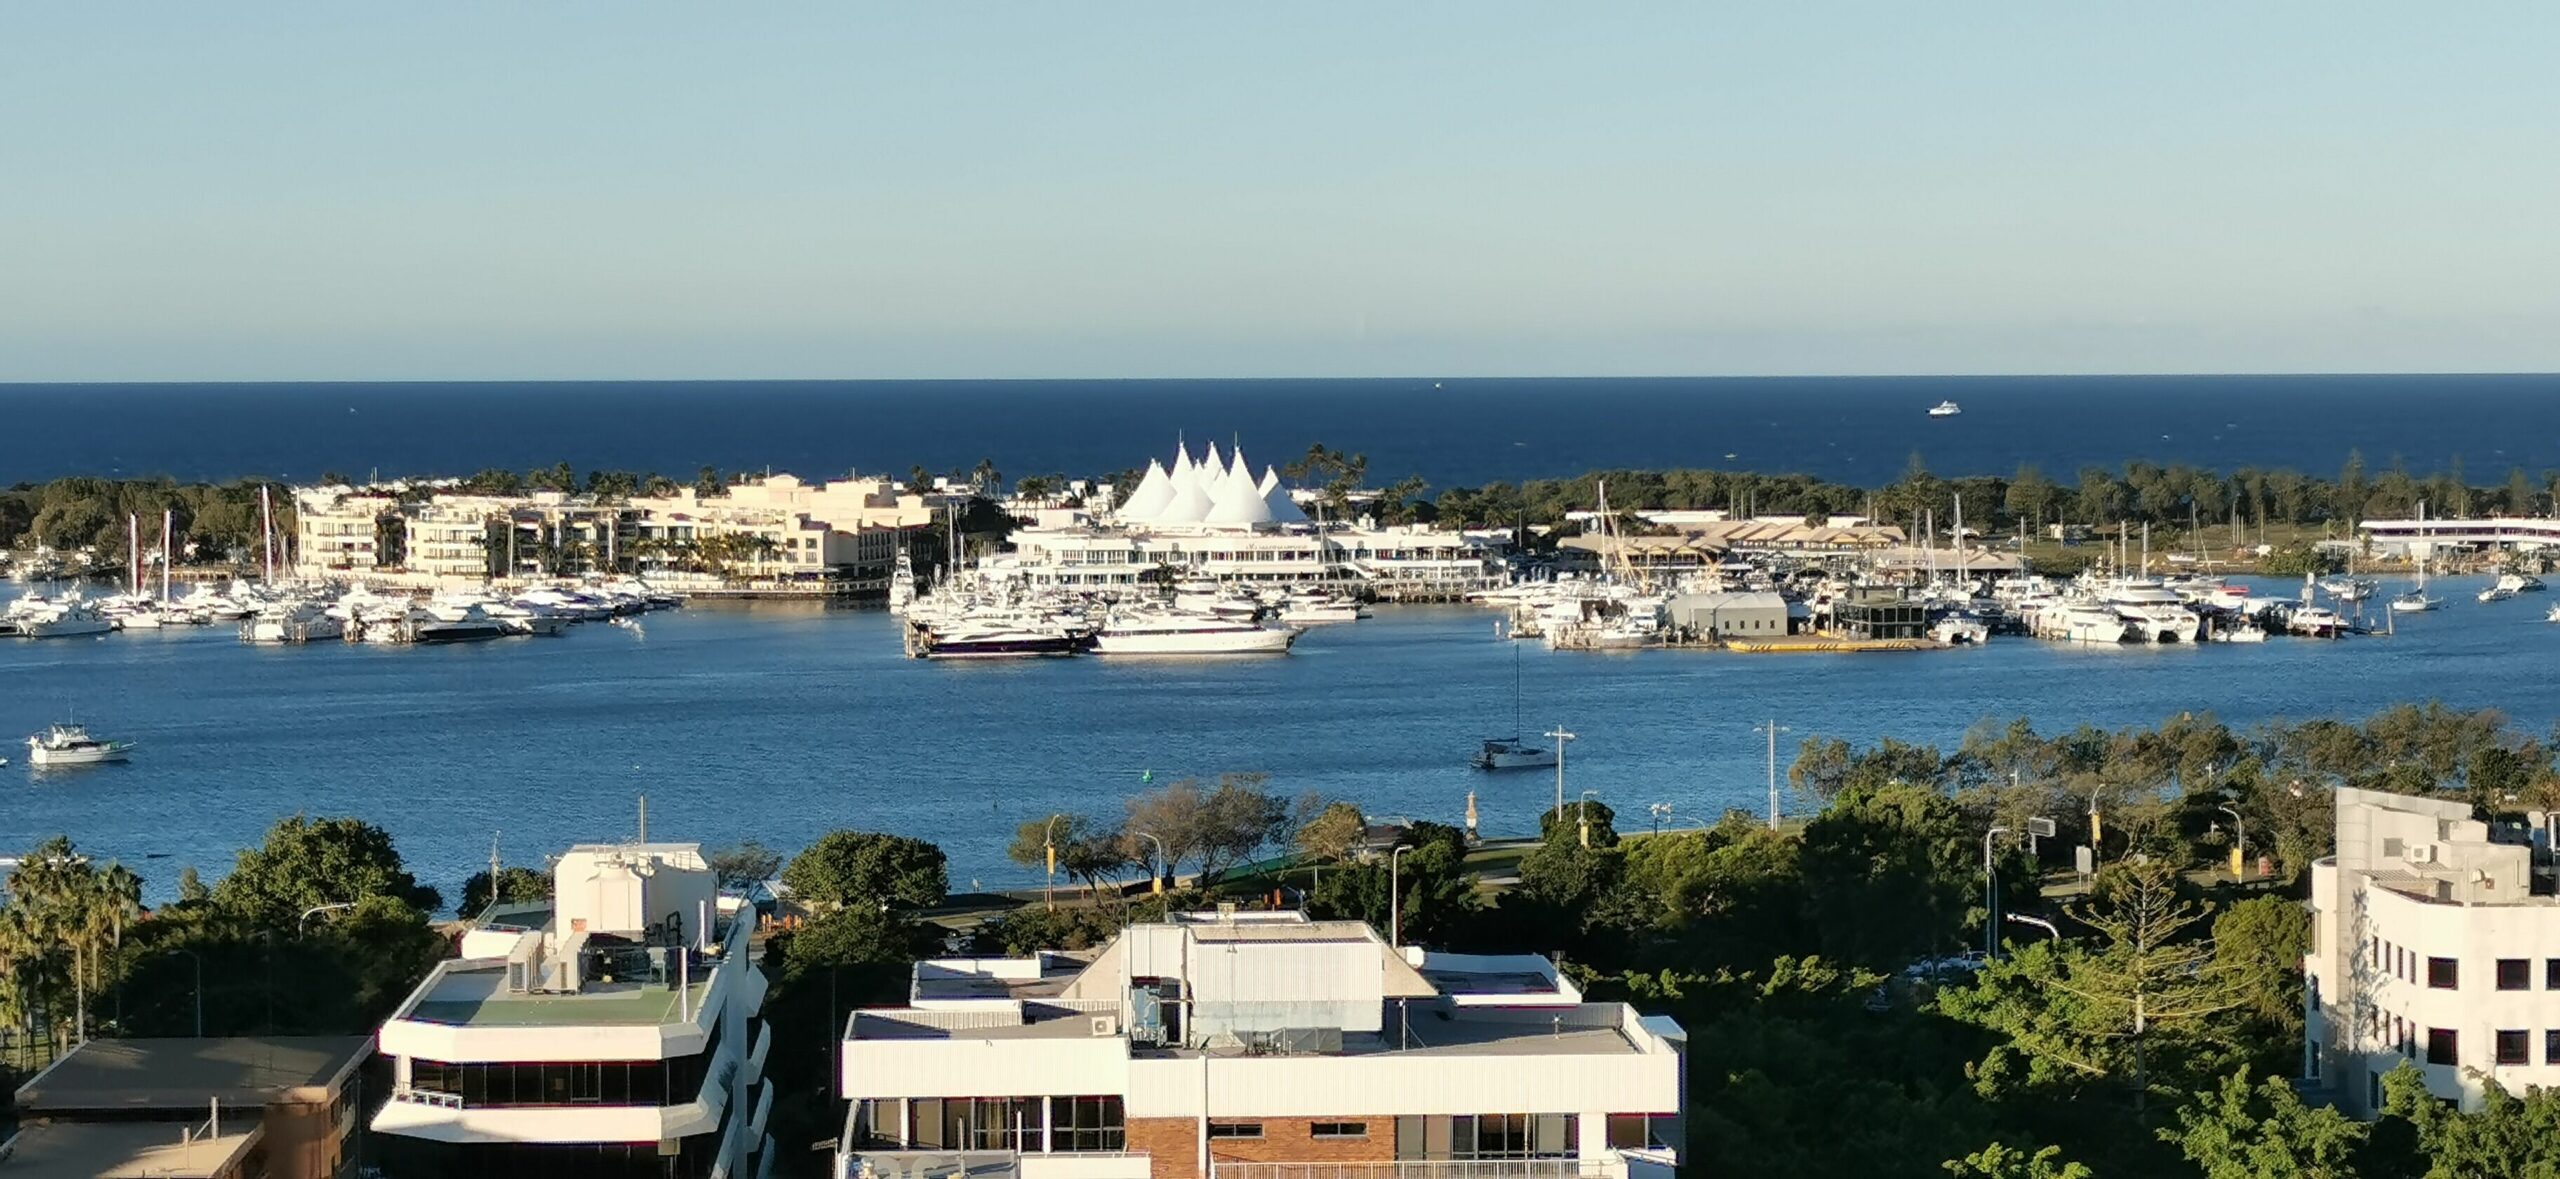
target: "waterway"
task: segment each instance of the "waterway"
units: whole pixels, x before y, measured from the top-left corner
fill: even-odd
[[[1388,607],[1368,621],[1313,630],[1287,658],[1198,661],[1065,660],[959,665],[903,659],[893,619],[879,613],[765,604],[694,607],[648,616],[642,634],[590,624],[565,637],[445,647],[243,647],[227,626],[0,644],[0,731],[12,740],[66,714],[139,747],[130,765],[34,772],[19,745],[0,748],[0,849],[15,850],[56,832],[143,871],[154,896],[168,896],[183,864],[216,877],[279,816],[356,814],[387,827],[420,877],[453,895],[497,840],[510,862],[533,862],[574,842],[632,837],[645,793],[652,836],[718,844],[751,837],[788,850],[835,826],[892,830],[935,840],[950,853],[955,887],[1033,884],[1003,853],[1017,823],[1059,809],[1105,814],[1152,779],[1262,771],[1278,790],[1357,800],[1372,813],[1458,821],[1474,789],[1488,834],[1530,830],[1556,788],[1548,772],[1485,775],[1462,764],[1480,738],[1511,732],[1514,646],[1495,638],[1495,614],[1467,607]],[[1763,721],[1785,725],[1779,769],[1803,736],[1897,737],[1952,748],[1975,723],[2027,715],[2043,728],[2143,726],[2192,709],[2242,725],[2276,718],[2361,717],[2403,700],[2501,709],[2534,732],[2560,721],[2560,626],[2542,621],[2555,594],[2477,605],[2478,579],[2438,579],[2444,612],[2401,618],[2398,636],[2180,648],[2076,648],[2011,637],[1974,650],[1863,656],[1747,656],[1707,651],[1577,653],[1520,647],[1526,729],[1570,728],[1568,792],[1595,791],[1636,823],[1656,801],[1709,821],[1726,809],[1765,807]]]

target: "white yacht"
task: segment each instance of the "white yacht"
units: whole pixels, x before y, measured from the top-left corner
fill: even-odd
[[[2476,596],[2476,600],[2482,603],[2491,603],[2511,600],[2517,596],[2516,591],[2501,583],[2491,585],[2480,590]]]
[[[2320,638],[2338,638],[2349,630],[2347,619],[2328,608],[2314,605],[2304,605],[2293,608],[2286,617],[2286,630],[2295,635]]]
[[[2136,641],[2155,643],[2194,643],[2201,628],[2201,618],[2185,606],[2180,598],[2158,581],[2147,579],[2123,579],[2103,590],[2103,602],[2125,620],[2127,636]]]
[[[1218,615],[1193,613],[1133,612],[1112,615],[1094,635],[1094,650],[1097,655],[1174,655],[1275,654],[1287,652],[1301,632],[1295,628],[1271,627]]]
[[[2422,561],[2417,572],[2415,583],[2409,591],[2395,597],[2389,604],[2389,609],[2394,613],[2428,612],[2441,608],[2442,600],[2426,594],[2427,580],[2426,567]]]
[[[2218,624],[2210,634],[2211,641],[2221,643],[2253,644],[2266,642],[2268,635],[2266,629],[2256,621],[2242,615],[2224,624]]]
[[[1494,770],[1553,767],[1557,761],[1555,751],[1544,747],[1530,744],[1518,737],[1485,739],[1477,753],[1471,757],[1470,764],[1479,769]]]
[[[2555,623],[2560,623],[2560,604],[2555,604],[2546,613],[2546,622]]]
[[[2538,578],[2528,575],[2516,573],[2506,573],[2499,576],[2493,587],[2515,594],[2544,591],[2547,587]]]
[[[2342,576],[2324,580],[2319,583],[2320,590],[2341,601],[2352,602],[2366,600],[2379,590],[2379,583],[2370,577]]]
[[[252,644],[293,644],[340,639],[346,632],[346,623],[319,604],[307,602],[285,602],[266,607],[241,624],[239,635],[242,642]]]
[[[1942,401],[1927,411],[1929,416],[1936,417],[1950,417],[1959,415],[1962,411],[1958,403],[1950,399]]]
[[[125,761],[132,747],[132,742],[101,741],[91,737],[83,727],[75,724],[60,723],[48,726],[45,732],[28,738],[30,764],[40,767],[88,765]]]
[[[75,596],[30,607],[23,613],[12,610],[16,633],[26,638],[62,638],[104,634],[114,629],[114,624]]]
[[[2092,603],[2057,600],[2038,606],[2031,615],[2030,630],[2039,637],[2062,641],[2098,644],[2115,644],[2125,640],[2129,628],[2125,618],[2112,608]]]
[[[1989,625],[1978,616],[1968,612],[1956,612],[1939,619],[1929,628],[1931,638],[1945,645],[1980,645],[1986,643],[1990,636]]]
[[[1278,605],[1277,614],[1280,621],[1298,626],[1356,621],[1370,616],[1368,608],[1354,599],[1326,595],[1292,594]]]

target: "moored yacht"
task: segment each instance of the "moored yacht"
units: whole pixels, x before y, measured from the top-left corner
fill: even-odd
[[[13,608],[11,620],[18,635],[29,638],[62,638],[104,634],[114,629],[114,624],[76,596],[49,602],[39,602],[21,612]]]
[[[1301,631],[1287,627],[1269,627],[1247,621],[1210,614],[1150,611],[1114,613],[1094,635],[1093,648],[1097,655],[1177,655],[1286,654]]]
[[[2146,579],[2125,579],[2113,583],[2103,591],[2103,602],[2126,621],[2126,637],[2142,642],[2161,643],[2191,643],[2196,641],[2201,625],[2200,617],[2185,607],[2179,596],[2157,581]]]
[[[27,738],[30,763],[37,767],[86,765],[125,761],[132,746],[131,742],[103,741],[94,738],[78,724],[59,723],[48,726],[45,732]]]
[[[1553,749],[1528,743],[1517,737],[1485,739],[1477,753],[1470,758],[1470,764],[1479,769],[1494,770],[1553,767],[1558,760]]]

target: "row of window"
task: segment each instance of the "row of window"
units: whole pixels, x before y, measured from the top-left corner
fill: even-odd
[[[2395,977],[2413,983],[2419,981],[2422,960],[2426,985],[2431,989],[2458,990],[2460,986],[2460,962],[2456,958],[2429,956],[2423,958],[2404,947],[2383,941],[2378,935],[2371,939],[2370,950],[2374,961]],[[2527,991],[2532,989],[2532,959],[2502,957],[2494,962],[2494,985],[2498,991]],[[2560,957],[2543,959],[2543,990],[2560,991]]]
[[[664,1107],[688,1104],[698,1099],[720,1044],[722,1025],[715,1023],[701,1053],[659,1060],[549,1062],[453,1063],[420,1058],[411,1060],[409,1085],[412,1089],[457,1096],[466,1108],[602,1105]]]
[[[1021,1153],[1106,1152],[1125,1150],[1125,1119],[1122,1099],[1117,1096],[1077,1096],[1073,1097],[960,1098],[876,1099],[859,1102],[855,1111],[855,1138],[860,1145],[906,1149],[1010,1151]]]
[[[2494,1065],[2528,1065],[2533,1063],[2530,1051],[2532,1032],[2520,1029],[2494,1031],[2491,1060]],[[2455,1029],[2423,1028],[2425,1061],[2430,1064],[2460,1066],[2459,1032]],[[2379,1021],[2384,1027],[2376,1038],[2388,1040],[2392,1050],[2412,1059],[2418,1055],[2420,1029],[2397,1017],[2384,1017]],[[2543,1065],[2560,1065],[2560,1029],[2543,1031]]]

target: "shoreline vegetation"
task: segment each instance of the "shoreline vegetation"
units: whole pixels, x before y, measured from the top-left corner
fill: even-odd
[[[793,856],[750,843],[712,852],[714,871],[733,890],[778,877],[793,900],[762,941],[774,1035],[775,1133],[813,1141],[841,1121],[824,1073],[835,1010],[903,999],[909,962],[925,955],[1089,948],[1130,920],[1222,902],[1287,905],[1384,926],[1392,907],[1412,942],[1457,951],[1555,954],[1588,993],[1677,1017],[1689,1032],[1689,1166],[1801,1176],[2133,1177],[2503,1175],[2560,1167],[2560,1139],[2524,1130],[2560,1116],[2560,1093],[2498,1094],[2483,1113],[2455,1114],[2426,1099],[2413,1066],[2389,1077],[2390,1113],[2368,1126],[2308,1101],[2289,1081],[2301,1053],[2307,868],[2332,850],[2332,789],[2347,786],[2463,799],[2494,824],[2560,805],[2560,734],[2528,733],[2497,713],[2408,704],[2353,723],[2327,718],[2235,729],[2195,712],[2147,728],[2039,730],[2025,719],[1980,722],[1955,749],[1816,734],[1802,742],[1787,773],[1801,813],[1774,831],[1754,816],[1568,802],[1533,837],[1478,847],[1457,827],[1419,820],[1381,832],[1352,800],[1289,796],[1259,772],[1148,785],[1102,810],[1023,815],[1009,854],[1036,886],[1004,896],[952,896],[945,853],[915,834],[821,832]],[[387,831],[359,819],[292,816],[209,886],[187,867],[166,904],[144,907],[145,880],[58,837],[29,850],[9,877],[0,917],[0,1073],[39,1068],[77,1035],[188,1035],[200,1000],[206,1034],[368,1033],[452,942],[440,894],[411,875]],[[545,896],[550,878],[526,866],[461,882],[461,911]],[[2095,880],[2074,875],[2071,846],[2097,832]],[[2039,847],[1985,833],[2056,821]],[[1989,962],[1961,957],[1990,930],[2006,948]],[[1052,906],[1038,887],[1053,853],[1061,895]],[[1379,841],[1412,847],[1390,874]],[[2053,921],[2052,937],[2006,919],[2010,914]]]
[[[1318,444],[1280,468],[1289,483],[1312,490],[1333,519],[1368,513],[1382,523],[1521,531],[1533,550],[1580,531],[1572,516],[1592,509],[1601,483],[1633,532],[1647,529],[1632,513],[1654,511],[1722,511],[1738,515],[1859,516],[1902,525],[1917,537],[1925,520],[1950,537],[1960,499],[1970,534],[2014,536],[2039,572],[2070,574],[2095,560],[2076,541],[2156,530],[2153,546],[2283,576],[2318,571],[2331,563],[2317,542],[2350,540],[2363,519],[2494,512],[2527,517],[2560,514],[2560,469],[2534,474],[2513,466],[2494,485],[2471,484],[2458,456],[2443,470],[2420,476],[2396,457],[2377,470],[2351,451],[2334,478],[2251,466],[2222,473],[2182,464],[2135,463],[2078,470],[2066,482],[2027,463],[2008,475],[1938,476],[1915,451],[1900,479],[1867,487],[1797,475],[1705,468],[1593,471],[1571,479],[1542,479],[1434,489],[1415,476],[1372,487],[1368,459]],[[272,489],[279,535],[293,535],[289,486],[255,478],[223,483],[73,477],[0,489],[0,549],[89,547],[122,558],[129,515],[155,539],[162,512],[171,512],[182,563],[235,564],[258,547],[260,487]],[[684,481],[649,471],[576,470],[564,462],[522,473],[490,468],[465,477],[381,480],[420,497],[438,490],[500,495],[548,491],[614,500],[690,486],[708,495],[759,475],[703,468]],[[974,502],[1004,499],[1005,481],[992,459],[942,475],[911,468],[905,490],[951,494]],[[1013,482],[1011,499],[1018,505],[1075,506],[1062,475],[1031,475]],[[1008,531],[1000,512],[978,512],[966,528],[973,534]],[[1134,484],[1135,470],[1114,473],[1118,485]],[[333,471],[323,483],[355,482]]]

